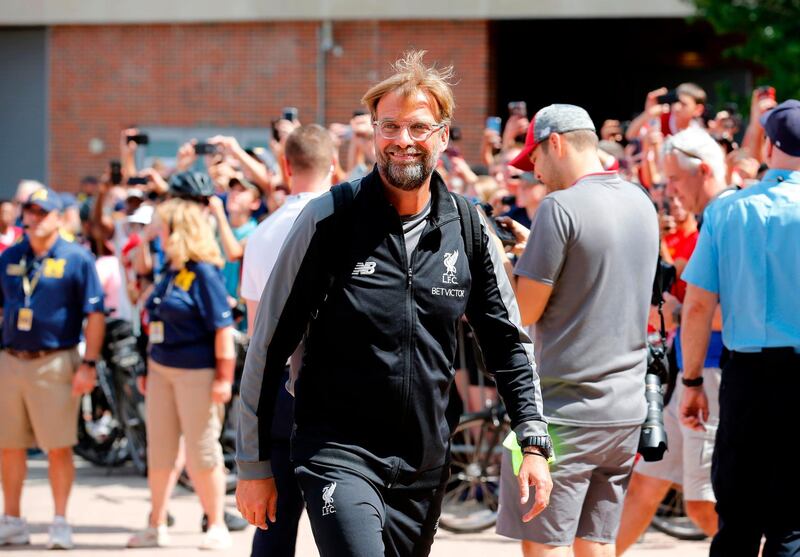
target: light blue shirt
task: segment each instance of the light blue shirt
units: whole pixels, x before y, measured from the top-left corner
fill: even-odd
[[[719,295],[723,318],[723,341],[731,351],[752,352],[771,347],[793,347],[800,353],[800,171],[769,170],[761,182],[715,202],[706,209],[697,245],[681,277],[688,283]]]

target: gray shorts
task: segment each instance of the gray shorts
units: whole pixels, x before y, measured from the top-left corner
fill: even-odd
[[[519,486],[511,466],[510,451],[504,451],[501,477],[500,504],[496,532],[502,536],[554,546],[570,546],[576,538],[603,543],[614,543],[618,530],[625,494],[638,446],[640,426],[596,427],[576,427],[550,424],[549,429],[556,448],[556,463],[551,466],[553,485],[549,507],[526,524],[520,518],[531,508],[532,500],[524,506],[519,504]]]
[[[683,486],[683,496],[685,501],[716,501],[711,484],[711,464],[719,418],[719,387],[721,379],[721,370],[717,368],[705,368],[703,371],[704,385],[709,404],[709,418],[705,425],[706,430],[701,432],[688,429],[680,423],[678,409],[684,389],[681,381],[677,381],[676,387],[671,399],[664,411],[664,423],[668,441],[668,449],[661,461],[652,462],[638,461],[633,471],[644,475],[670,481]]]

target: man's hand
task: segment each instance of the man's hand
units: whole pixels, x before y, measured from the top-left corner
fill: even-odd
[[[516,255],[520,255],[525,249],[530,234],[530,230],[520,223],[509,217],[505,216],[500,216],[496,218],[499,225],[513,233],[517,243],[509,250]]]
[[[211,398],[213,403],[218,404],[224,404],[231,400],[232,394],[232,386],[229,381],[219,380],[214,380],[212,384]]]
[[[702,385],[697,387],[684,387],[680,402],[679,413],[681,423],[685,426],[695,431],[705,431],[704,423],[709,419],[709,413],[708,400]]]
[[[179,172],[188,171],[194,164],[197,159],[197,156],[195,152],[195,145],[197,142],[196,138],[180,146],[176,156],[176,171]]]
[[[521,504],[526,504],[529,499],[529,486],[533,486],[535,490],[534,494],[535,498],[533,506],[530,511],[522,517],[522,522],[528,522],[542,511],[548,506],[551,492],[553,485],[547,460],[543,456],[535,455],[524,455],[518,478],[520,491],[520,500]]]
[[[74,375],[72,383],[72,395],[77,396],[87,394],[91,392],[94,389],[96,381],[96,373],[94,368],[85,364],[81,364]]]
[[[277,493],[274,477],[264,479],[248,480],[238,479],[236,491],[236,500],[237,508],[246,521],[264,530],[268,529],[266,518],[272,523],[276,523]]]
[[[644,111],[648,116],[652,117],[659,116],[663,111],[663,106],[658,101],[658,97],[659,97],[668,93],[668,89],[665,87],[661,87],[661,88],[651,91],[647,94]]]

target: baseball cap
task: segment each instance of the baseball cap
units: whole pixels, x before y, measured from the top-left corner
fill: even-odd
[[[240,185],[244,188],[254,191],[259,197],[262,193],[261,190],[255,183],[251,182],[242,176],[233,176],[229,181],[229,187],[233,187],[236,183]]]
[[[774,145],[783,152],[794,157],[800,156],[800,101],[792,98],[780,104],[760,117],[760,121],[766,134]]]
[[[41,188],[32,193],[24,205],[25,206],[35,205],[47,212],[57,211],[61,211],[63,207],[62,199],[59,194],[48,188]]]
[[[142,205],[135,210],[131,215],[126,218],[129,223],[136,223],[144,225],[150,224],[154,213],[154,207],[150,205]]]
[[[521,152],[509,164],[521,170],[529,172],[534,170],[534,166],[529,159],[530,155],[540,143],[546,140],[553,133],[563,133],[580,130],[586,130],[597,131],[589,115],[584,109],[575,105],[565,104],[553,104],[539,110],[533,118],[527,131],[525,145]]]

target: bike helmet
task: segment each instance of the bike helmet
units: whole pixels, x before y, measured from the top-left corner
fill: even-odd
[[[209,177],[205,173],[190,171],[186,171],[173,175],[170,179],[168,192],[171,196],[201,201],[206,200],[214,194],[214,187]]]

